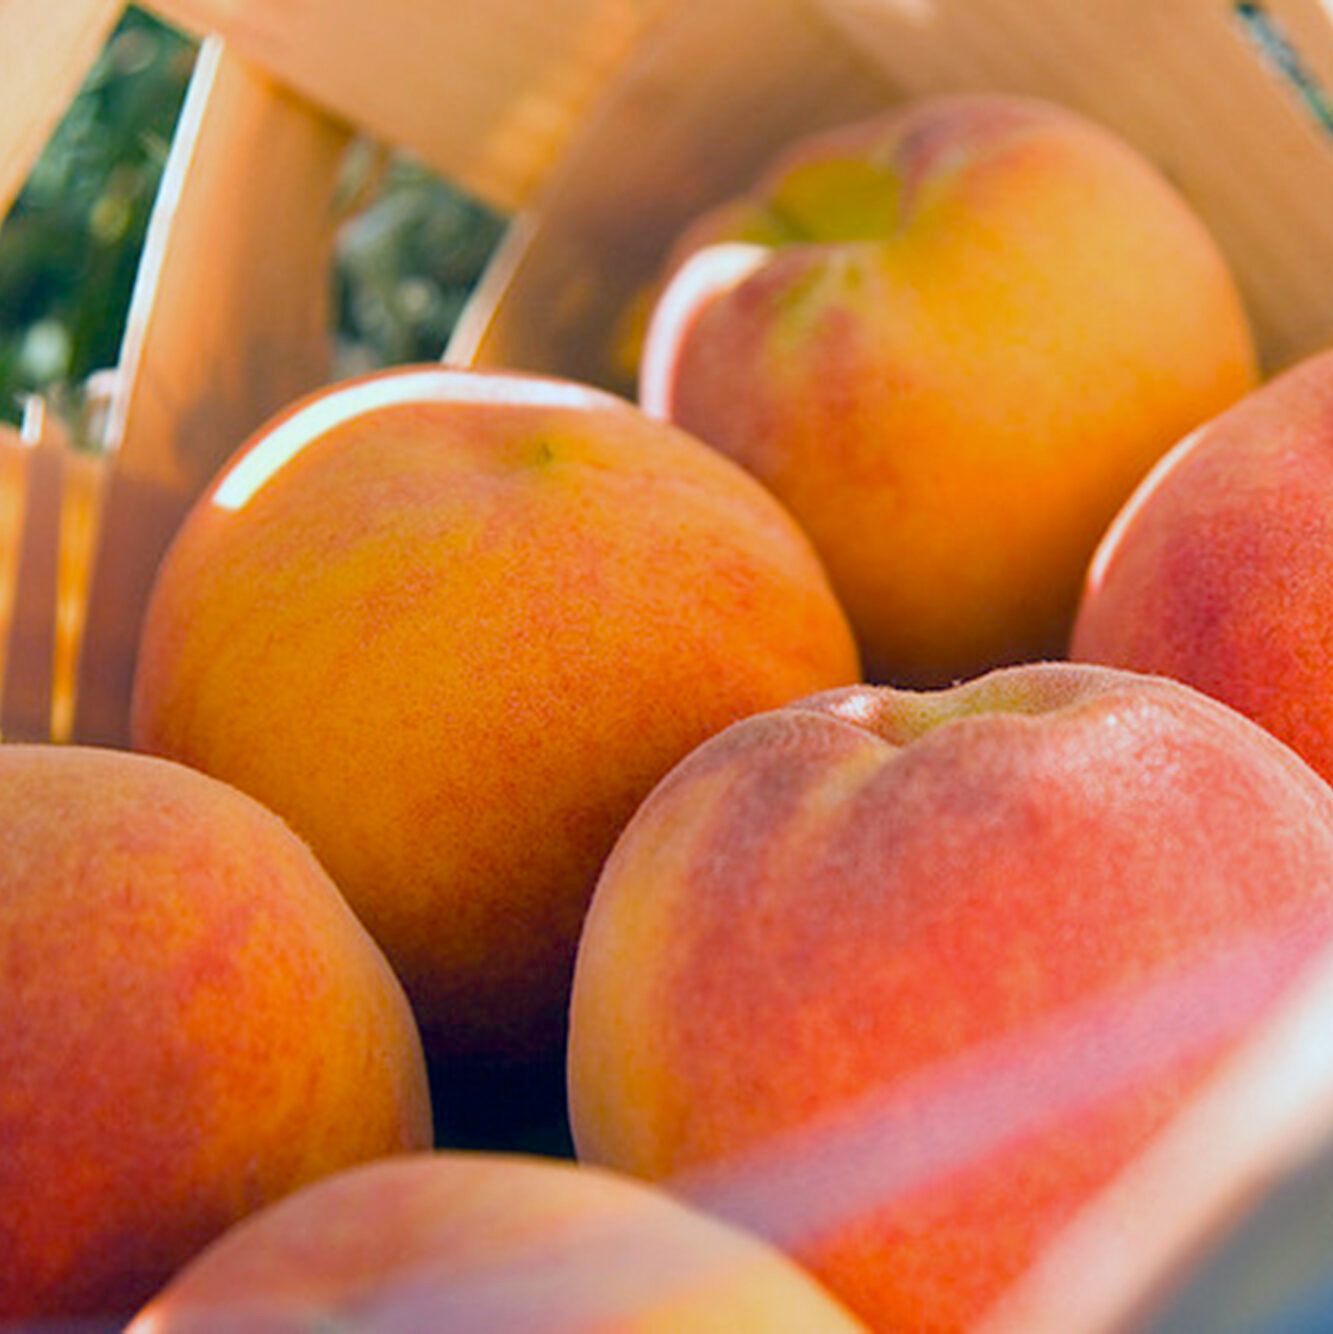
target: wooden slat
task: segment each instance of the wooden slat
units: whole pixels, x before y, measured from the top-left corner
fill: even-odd
[[[57,558],[63,462],[69,440],[62,424],[46,411],[41,399],[29,399],[22,432],[22,459],[13,470],[22,478],[22,499],[16,503],[23,516],[17,538],[15,589],[6,643],[7,660],[0,700],[0,735],[9,740],[44,741],[49,738],[57,579]]]
[[[1313,1332],[1333,1328],[1333,1301],[1328,1280],[1333,1264],[1333,1126],[1329,1126],[1316,1152],[1285,1161],[1275,1181],[1264,1180],[1255,1200],[1237,1211],[1197,1255],[1182,1257],[1183,1263],[1133,1311],[1125,1328],[1137,1334],[1189,1334],[1206,1329],[1209,1334],[1254,1334],[1255,1330]]]
[[[138,629],[157,563],[186,509],[227,455],[272,412],[329,378],[329,272],[336,221],[332,204],[348,131],[279,87],[214,38],[202,49],[153,214],[131,310],[107,429],[115,466],[108,478],[79,681],[75,736],[112,745],[123,742]]]
[[[4,52],[3,75],[0,79],[0,219],[5,215],[45,144],[90,67],[123,6],[121,0],[0,0],[0,51]]]
[[[78,667],[88,615],[89,597],[109,459],[105,454],[66,450],[63,460],[56,570],[54,638],[52,649],[49,734],[53,743],[72,740]]]
[[[1302,69],[1315,83],[1329,104],[1326,110],[1333,114],[1333,12],[1323,0],[1265,0],[1259,7],[1278,35],[1287,40]]]
[[[6,425],[0,424],[0,701],[3,697],[9,658],[9,648],[13,624],[21,543],[26,505],[28,449],[19,432]]]
[[[595,110],[528,214],[515,227],[457,328],[447,356],[455,362],[514,366],[559,373],[623,389],[610,344],[626,303],[650,281],[670,240],[694,214],[748,181],[759,164],[796,132],[863,114],[886,99],[887,88],[802,0],[686,0],[666,14]]]
[[[1076,6],[1057,0],[817,0],[828,17],[908,95],[989,88],[1055,98],[1103,122],[1140,147],[1177,183],[1211,227],[1235,269],[1270,369],[1280,367],[1333,341],[1333,306],[1325,277],[1333,268],[1333,142],[1295,89],[1258,52],[1229,0],[1082,0]],[[1333,80],[1333,26],[1319,0],[1272,0],[1263,7],[1289,37],[1312,76]]]
[[[662,0],[375,0],[320,0],[158,0],[157,9],[191,30],[222,34],[240,51],[315,102],[394,145],[409,149],[438,171],[502,209],[522,205],[560,151],[591,100],[640,35]]]

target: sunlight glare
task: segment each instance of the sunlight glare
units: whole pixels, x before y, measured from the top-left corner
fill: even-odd
[[[1166,479],[1192,450],[1204,431],[1202,427],[1192,432],[1164,454],[1142,480],[1109,526],[1098,545],[1088,569],[1085,596],[1094,596],[1104,583],[1109,566],[1120,546],[1125,532]]]
[[[239,511],[277,473],[308,446],[331,431],[365,415],[387,408],[422,403],[542,407],[587,410],[624,406],[621,400],[601,391],[576,383],[540,377],[431,367],[398,372],[352,383],[312,399],[266,433],[218,480],[211,502],[222,510]]]
[[[773,253],[769,247],[745,243],[728,243],[707,247],[689,258],[671,279],[654,310],[645,339],[640,374],[640,407],[650,416],[663,420],[670,420],[674,370],[683,332],[707,301],[734,288],[756,271]]]

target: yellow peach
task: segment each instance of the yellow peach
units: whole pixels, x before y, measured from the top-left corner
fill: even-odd
[[[430,1146],[432,1129],[423,1053],[405,996],[380,953],[308,850],[275,816],[223,783],[161,760],[99,749],[0,745],[0,1320],[125,1317],[195,1253],[245,1214],[323,1175],[367,1159]]]
[[[1111,517],[1154,461],[1185,432],[1237,399],[1255,383],[1254,353],[1244,311],[1222,256],[1203,226],[1158,171],[1112,134],[1056,106],[994,94],[929,99],[803,141],[777,162],[746,199],[700,221],[682,240],[648,330],[641,367],[641,403],[737,459],[784,501],[812,537],[857,633],[871,680],[939,686],[999,664],[1063,655],[1086,562]]]
[[[1069,652],[1074,658],[1175,677],[1239,710],[1290,745],[1327,779],[1333,779],[1333,437],[1333,353],[1324,352],[1287,371],[1182,441],[1143,482],[1105,536],[1090,566]]]
[[[265,428],[224,470],[191,513],[164,562],[147,613],[135,685],[132,729],[136,747],[186,761],[259,797],[307,839],[404,979],[428,1044],[440,1059],[524,1060],[559,1051],[576,939],[595,877],[619,830],[654,783],[693,746],[738,718],[859,675],[852,635],[807,541],[785,511],[741,470],[681,432],[651,421],[621,399],[562,381],[428,366],[383,373],[315,395]]]
[[[1073,1214],[1143,1147],[1208,1069],[1333,934],[1333,791],[1291,751],[1240,715],[1181,684],[1107,669],[1054,663],[1005,669],[951,690],[919,694],[869,686],[831,692],[737,724],[696,751],[653,792],[620,839],[596,890],[578,957],[571,1018],[569,1073],[572,1123],[580,1157],[659,1181],[782,1244],[878,1330],[968,1329]]]
[[[782,1253],[641,1183],[604,1171],[532,1157],[443,1153],[403,1158],[341,1173],[252,1218],[215,1244],[142,1311],[126,1334],[318,1329],[350,1322],[359,1329],[557,1332],[591,1334],[595,1331],[839,1334],[864,1328]]]

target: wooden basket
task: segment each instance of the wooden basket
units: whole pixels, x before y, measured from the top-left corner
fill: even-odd
[[[51,416],[34,403],[20,432],[0,431],[0,731],[6,737],[122,743],[139,621],[156,564],[186,508],[221,462],[272,411],[330,378],[328,288],[339,167],[354,132],[407,150],[515,218],[447,353],[451,360],[551,371],[622,388],[611,332],[685,220],[745,182],[782,141],[912,94],[969,89],[1014,90],[1064,101],[1117,130],[1165,169],[1210,226],[1236,271],[1270,370],[1333,341],[1333,100],[1333,19],[1319,0],[1078,0],[377,0],[372,4],[333,0],[156,0],[162,15],[205,38],[152,219],[118,365],[94,386],[101,455],[74,451]],[[0,48],[11,54],[0,89],[0,215],[7,209],[122,7],[119,0],[0,0]],[[1212,1200],[1165,1222],[1134,1280],[1146,1283],[1227,1201]],[[1319,1069],[1310,1103],[1321,1126],[1333,1124],[1333,1069]],[[1111,1299],[1085,1320],[1066,1311],[1053,1328],[1103,1327]],[[1051,1289],[1036,1279],[1023,1299],[1029,1328]],[[1242,1098],[1224,1079],[1210,1096]]]

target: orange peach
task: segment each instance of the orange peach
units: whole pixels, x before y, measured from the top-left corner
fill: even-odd
[[[141,1312],[126,1334],[253,1334],[349,1326],[367,1330],[590,1334],[594,1331],[808,1333],[862,1330],[863,1326],[783,1254],[640,1183],[602,1171],[536,1158],[445,1153],[404,1158],[348,1171],[304,1191],[242,1224],[209,1249]]]
[[[951,1330],[970,1327],[1074,1212],[1140,1150],[1213,1062],[1333,933],[1333,791],[1292,752],[1243,717],[1174,681],[1055,663],[1005,669],[947,691],[917,694],[870,686],[827,693],[736,725],[695,752],[656,789],[620,838],[594,896],[578,958],[571,1016],[569,1075],[573,1129],[581,1158],[666,1182],[786,1247],[876,1329]]]
[[[1244,312],[1224,260],[1203,226],[1155,169],[1110,133],[1052,104],[991,95],[934,98],[810,138],[782,156],[748,196],[699,221],[682,239],[647,334],[641,369],[641,403],[737,459],[784,501],[811,536],[857,632],[871,678],[906,685],[941,685],[991,666],[1063,653],[1088,557],[1109,520],[1148,468],[1180,435],[1242,395],[1255,382],[1254,354]]]
[[[319,1177],[367,1159],[430,1146],[432,1130],[424,1062],[406,999],[383,957],[306,848],[273,814],[223,784],[166,761],[105,750],[10,745],[0,747],[0,1156],[0,1321],[92,1316],[125,1317],[203,1246],[245,1214]]]
[[[1071,657],[1176,677],[1238,709],[1289,744],[1326,778],[1333,778],[1333,353],[1328,351],[1287,372],[1187,438],[1145,480],[1104,538],[1091,565],[1071,643]]]
[[[424,366],[375,375],[312,397],[270,424],[229,464],[191,513],[164,562],[146,617],[133,700],[134,743],[232,781],[282,814],[311,844],[403,978],[432,1052],[445,1058],[525,1059],[560,1050],[576,935],[599,868],[622,825],[655,782],[692,747],[734,720],[859,674],[851,634],[809,544],[785,511],[738,467],[617,398],[562,381]]]

